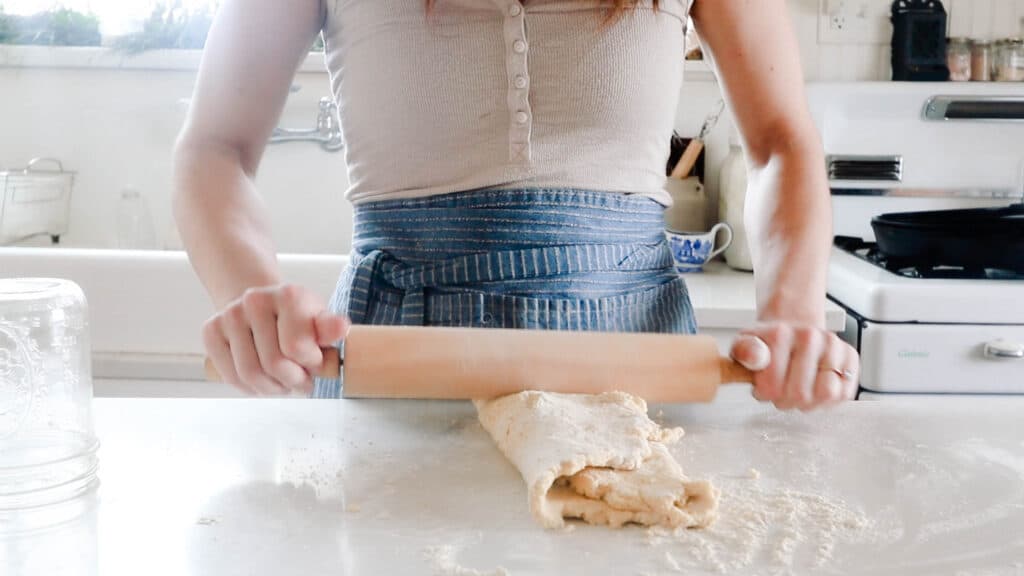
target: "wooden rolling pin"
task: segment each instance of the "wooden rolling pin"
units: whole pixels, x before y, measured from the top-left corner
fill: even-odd
[[[724,99],[720,99],[713,109],[711,113],[706,117],[698,136],[690,141],[679,159],[670,174],[670,178],[683,179],[688,178],[705,146],[705,142],[712,129],[715,127],[725,106]]]
[[[688,144],[670,175],[671,178],[682,179],[688,178],[704,148],[704,143],[702,139],[698,138],[693,138]]]
[[[525,390],[538,390],[569,393],[597,393],[619,390],[629,392],[653,402],[707,402],[713,400],[721,383],[752,383],[752,372],[719,354],[715,340],[710,336],[456,328],[393,327],[353,325],[344,343],[344,359],[339,361],[336,349],[325,349],[325,364],[316,375],[326,378],[343,377],[343,395],[347,398],[398,398],[453,399],[493,398]],[[206,365],[208,379],[221,380],[208,359]]]

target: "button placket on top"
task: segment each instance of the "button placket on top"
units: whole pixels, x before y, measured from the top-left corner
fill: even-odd
[[[507,98],[509,117],[509,161],[513,164],[528,164],[531,158],[530,138],[532,125],[532,114],[529,102],[528,58],[529,46],[526,35],[525,10],[518,0],[510,0],[504,3],[504,31],[506,50],[507,84]]]

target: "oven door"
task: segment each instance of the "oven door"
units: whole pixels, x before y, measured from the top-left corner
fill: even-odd
[[[861,388],[867,391],[891,393],[976,394],[1024,394],[1024,325],[915,324],[909,323],[894,324],[876,323],[852,317],[844,337],[856,345],[861,355]]]

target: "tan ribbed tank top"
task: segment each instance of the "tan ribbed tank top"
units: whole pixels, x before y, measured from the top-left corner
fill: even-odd
[[[685,30],[689,0],[662,0],[658,12],[646,0],[611,26],[602,27],[607,8],[585,0],[540,0],[524,4],[516,0],[439,0],[427,16],[422,0],[324,0],[326,59],[341,118],[350,186],[347,195],[353,202],[419,197],[484,188],[574,188],[646,195],[668,205],[670,201],[662,186],[683,72]]]

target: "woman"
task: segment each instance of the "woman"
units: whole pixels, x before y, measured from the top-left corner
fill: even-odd
[[[715,59],[725,95],[740,128],[750,163],[748,226],[756,272],[758,321],[733,343],[732,356],[755,371],[754,396],[782,408],[810,409],[853,397],[856,388],[857,352],[824,329],[825,273],[831,237],[829,200],[820,143],[806,108],[800,66],[784,0],[695,0],[649,0],[393,0],[226,0],[211,29],[190,112],[176,149],[176,217],[192,262],[220,311],[204,325],[204,345],[226,380],[252,394],[280,394],[298,390],[333,398],[341,391],[309,377],[323,361],[319,348],[342,340],[348,322],[362,323],[688,333],[696,329],[684,281],[675,274],[662,232],[664,166],[680,87],[687,12],[692,15],[706,52]],[[252,181],[266,142],[283,107],[293,73],[321,29],[345,135],[351,199],[356,205],[354,252],[329,306],[307,288],[281,283],[265,213]]]

